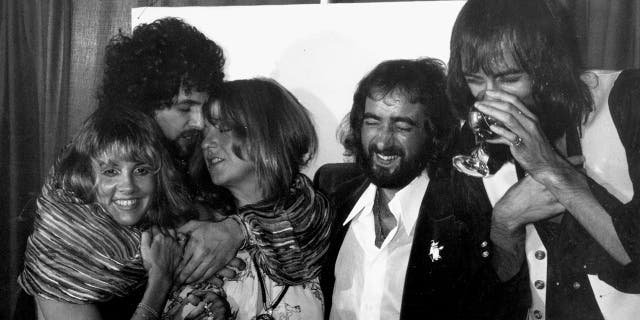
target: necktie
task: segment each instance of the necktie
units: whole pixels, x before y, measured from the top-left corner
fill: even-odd
[[[388,202],[382,191],[378,187],[377,189],[372,210],[374,218],[375,242],[376,247],[380,248],[382,244],[391,230],[396,226],[397,222],[395,218],[390,210],[388,206]]]

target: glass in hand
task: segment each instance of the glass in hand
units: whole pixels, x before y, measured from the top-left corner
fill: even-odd
[[[452,158],[453,166],[459,171],[470,176],[477,177],[485,177],[489,175],[488,161],[489,157],[485,149],[486,141],[484,140],[496,138],[496,134],[489,129],[490,125],[500,124],[496,120],[487,115],[486,115],[475,109],[473,109],[469,112],[467,121],[475,136],[476,146],[470,155],[458,155]]]

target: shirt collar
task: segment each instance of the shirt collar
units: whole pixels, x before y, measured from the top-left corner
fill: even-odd
[[[398,223],[402,223],[405,227],[405,231],[409,234],[413,228],[418,217],[421,204],[429,182],[429,178],[425,169],[424,171],[407,185],[396,193],[389,203],[389,208],[394,215],[398,219]],[[377,187],[371,182],[367,188],[360,197],[343,223],[345,225],[361,216],[371,214]],[[400,217],[397,216],[399,213]]]

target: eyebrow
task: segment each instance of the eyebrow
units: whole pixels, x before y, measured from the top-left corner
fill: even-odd
[[[202,104],[203,102],[198,100],[190,99],[183,99],[175,102],[174,105],[195,105]]]
[[[399,122],[403,122],[417,127],[418,125],[416,121],[409,117],[397,116],[395,117],[391,117],[391,122],[395,123]],[[363,119],[370,118],[377,120],[378,120],[382,119],[380,117],[374,114],[365,111]]]
[[[525,73],[525,71],[521,69],[517,68],[507,68],[509,69],[502,70],[498,72],[492,73],[492,76],[497,77],[503,77],[503,76],[516,74]],[[466,77],[478,77],[477,73],[476,72],[472,73],[468,72],[466,72],[462,74]]]

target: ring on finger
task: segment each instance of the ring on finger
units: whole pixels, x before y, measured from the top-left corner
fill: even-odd
[[[519,136],[516,135],[516,138],[514,142],[512,142],[512,144],[514,147],[518,147],[523,144],[523,139]]]
[[[207,315],[207,320],[211,320],[215,319],[215,313],[210,309],[209,305],[205,303],[204,306],[205,311]]]

